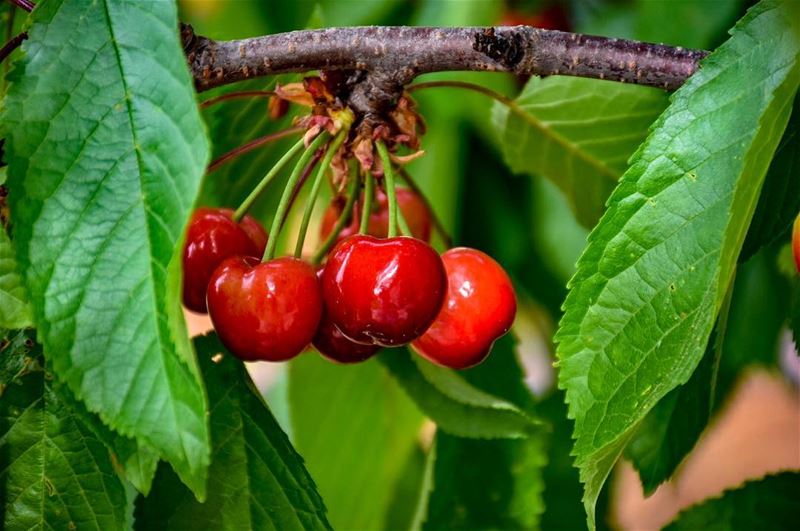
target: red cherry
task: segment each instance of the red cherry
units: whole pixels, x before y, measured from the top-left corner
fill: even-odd
[[[424,241],[430,240],[432,222],[430,213],[424,200],[410,189],[398,187],[396,191],[398,206],[409,225],[411,232],[414,237]],[[388,230],[388,199],[385,193],[378,191],[376,195],[378,209],[371,214],[367,233],[376,237],[386,237]],[[321,239],[325,240],[343,211],[344,205],[342,198],[335,198],[325,211],[320,228]],[[339,241],[358,232],[360,215],[360,209],[356,208],[351,223],[342,230],[338,236]]]
[[[226,259],[213,273],[208,287],[207,300],[211,320],[222,342],[234,355],[243,360],[283,361],[298,355],[311,341],[319,325],[322,312],[322,299],[316,274],[310,265],[295,258],[285,257],[261,263],[257,258],[240,256]]]
[[[442,261],[434,249],[423,241],[408,237],[381,239],[366,235],[353,235],[343,240],[331,251],[322,276],[322,288],[325,305],[332,323],[348,338],[359,343],[395,346],[407,343],[420,336],[429,326],[441,307],[446,290],[446,275]]]
[[[363,361],[371,357],[381,349],[379,345],[365,345],[353,342],[344,336],[329,318],[323,303],[323,312],[319,327],[312,343],[315,349],[326,358],[339,363],[355,363]],[[317,276],[321,283],[324,268],[318,268]]]
[[[516,313],[516,297],[511,281],[502,267],[485,253],[470,248],[454,248],[441,255],[448,277],[448,289],[444,305],[433,323],[423,336],[413,342],[412,346],[417,352],[434,363],[456,369],[468,368],[482,362],[488,355],[494,342],[508,331],[512,324]]]
[[[792,245],[793,253],[797,270],[800,274],[800,213],[796,218],[793,226]]]
[[[212,273],[221,262],[228,257],[240,255],[261,256],[266,246],[267,234],[261,225],[250,216],[245,216],[238,224],[232,221],[233,211],[229,209],[205,208],[198,208],[193,214],[189,223],[183,255],[183,269],[184,273],[183,296],[184,305],[190,310],[201,313],[206,313],[206,290]]]
[[[534,26],[538,28],[551,30],[570,31],[571,27],[568,13],[564,6],[560,4],[552,4],[533,13],[529,14],[519,11],[511,9],[506,11],[501,18],[499,25],[509,26],[524,25]]]

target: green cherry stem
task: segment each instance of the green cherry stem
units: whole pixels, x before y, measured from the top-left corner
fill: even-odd
[[[382,140],[377,140],[376,145],[382,164],[384,172],[384,178],[388,204],[388,230],[387,237],[391,238],[396,236],[398,227],[397,203],[394,174],[390,157],[387,149]]]
[[[290,148],[269,171],[259,183],[244,200],[234,213],[232,218],[234,222],[239,222],[259,196],[268,185],[277,175],[281,170],[298,151],[302,149],[305,142],[301,139]]]
[[[359,234],[366,234],[368,230],[369,220],[371,213],[374,194],[374,182],[375,178],[371,175],[369,171],[365,171],[365,178],[364,202],[362,207],[362,211],[359,229]]]
[[[326,172],[330,165],[335,154],[347,136],[347,131],[342,129],[329,144],[326,152],[320,164],[307,200],[306,206],[299,231],[294,256],[300,259],[307,231],[316,201]]]
[[[288,209],[293,190],[299,179],[303,170],[312,158],[315,153],[330,136],[327,132],[322,131],[311,143],[301,156],[295,166],[286,184],[277,209],[275,213],[272,225],[269,232],[267,244],[262,261],[266,262],[274,257],[275,251],[283,217]]]
[[[397,211],[398,215],[397,220],[401,235],[406,236],[412,236],[412,233],[407,223],[407,221],[400,207]]]
[[[353,211],[353,207],[358,196],[359,181],[357,173],[350,178],[350,183],[347,200],[342,212],[327,238],[320,248],[315,254],[312,259],[313,265],[318,265],[322,259],[334,245],[340,232],[350,220]]]

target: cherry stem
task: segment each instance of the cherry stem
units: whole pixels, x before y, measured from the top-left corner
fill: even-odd
[[[280,158],[259,183],[250,193],[236,210],[232,218],[234,222],[238,222],[247,212],[252,205],[263,191],[295,154],[304,147],[304,142],[302,139],[296,143]]]
[[[283,218],[288,210],[289,205],[293,190],[299,179],[303,170],[324,142],[328,141],[329,134],[323,130],[310,144],[300,157],[293,170],[286,184],[277,209],[275,213],[272,225],[268,236],[268,240],[262,261],[266,262],[274,257],[276,246]]]
[[[410,93],[419,90],[430,88],[458,88],[468,90],[485,95],[504,105],[512,112],[519,116],[526,117],[524,110],[519,106],[515,100],[505,95],[483,86],[476,84],[467,82],[452,80],[436,81],[417,83],[406,87],[406,92]]]
[[[207,173],[211,173],[230,160],[253,150],[263,145],[295,134],[304,130],[300,127],[292,127],[287,129],[257,138],[230,151],[224,154],[212,162],[207,169]]]
[[[320,248],[315,254],[312,259],[312,263],[315,265],[319,264],[323,258],[333,246],[337,240],[338,236],[341,231],[350,220],[353,210],[354,205],[358,196],[359,180],[357,174],[351,177],[349,193],[347,200],[341,214],[335,224],[327,238]]]
[[[359,234],[366,234],[368,231],[370,217],[371,213],[374,194],[374,177],[368,170],[365,174],[365,187],[363,195],[364,199],[359,229]]]
[[[403,213],[401,208],[398,208],[398,216],[397,220],[401,235],[406,236],[413,236],[412,232],[409,227],[406,219]]]
[[[23,32],[11,38],[0,50],[0,62],[4,61],[16,48],[20,46],[23,41],[28,38],[27,32]]]
[[[437,216],[432,206],[418,185],[408,172],[404,168],[400,167],[399,170],[400,175],[409,187],[424,203],[430,215],[434,229],[438,232],[446,248],[452,248],[452,238],[445,229],[441,221]]]
[[[319,167],[313,183],[312,188],[307,199],[306,207],[304,212],[299,231],[294,256],[300,259],[308,228],[313,211],[325,174],[329,167],[333,158],[347,136],[347,130],[341,130],[328,145],[326,152]]]
[[[304,168],[296,185],[294,186],[287,211],[284,216],[281,222],[280,230],[282,230],[286,222],[288,215],[297,199],[305,183],[324,154],[321,150],[317,150],[309,163]]]
[[[203,109],[207,108],[217,103],[228,100],[251,97],[271,97],[276,95],[275,91],[265,90],[256,90],[252,91],[230,92],[204,101],[199,105]]]
[[[397,203],[394,174],[390,157],[387,148],[381,139],[376,141],[376,146],[383,166],[385,185],[388,203],[388,230],[387,237],[392,238],[396,236],[398,227]]]

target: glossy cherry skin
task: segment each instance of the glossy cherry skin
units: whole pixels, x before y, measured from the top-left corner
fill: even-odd
[[[448,288],[444,305],[433,323],[423,336],[412,343],[414,350],[424,357],[437,364],[456,369],[464,369],[478,364],[487,357],[494,342],[508,331],[513,323],[516,312],[516,298],[513,286],[505,270],[494,260],[483,252],[467,248],[453,248],[442,255],[448,279]]]
[[[323,314],[316,334],[312,342],[315,349],[322,355],[332,361],[345,364],[362,362],[371,357],[382,348],[378,345],[366,345],[353,342],[343,335],[339,329],[332,323],[323,305]],[[324,268],[320,267],[316,273],[321,284]]]
[[[380,239],[366,235],[353,235],[341,241],[330,253],[322,277],[322,289],[326,309],[333,324],[348,338],[358,343],[391,346],[403,345],[420,336],[434,320],[444,300],[447,279],[442,260],[431,246],[418,239],[407,237]]]
[[[793,226],[792,237],[792,248],[796,267],[799,274],[800,272],[800,213],[796,218]]]
[[[398,187],[396,191],[398,206],[407,222],[414,237],[427,242],[430,241],[432,221],[430,212],[422,198],[409,189]],[[386,237],[388,230],[388,199],[385,193],[379,190],[376,194],[377,207],[370,216],[367,233],[376,237]],[[338,219],[342,214],[344,203],[341,198],[335,198],[325,211],[320,227],[320,235],[322,240],[326,239]],[[340,231],[338,239],[340,241],[346,237],[357,233],[360,225],[360,210],[356,208],[350,224]]]
[[[264,262],[252,257],[233,257],[225,260],[213,273],[208,287],[207,300],[210,318],[223,344],[237,357],[246,361],[281,361],[293,358],[309,345],[319,325],[322,313],[322,299],[319,282],[312,266],[298,259],[285,257]]]
[[[268,236],[262,226],[250,216],[245,216],[238,224],[232,221],[233,211],[229,209],[205,208],[198,208],[193,214],[189,224],[183,254],[183,269],[184,273],[183,296],[184,305],[190,310],[201,313],[206,313],[206,290],[212,273],[221,262],[228,257],[241,255],[248,256],[262,256]]]

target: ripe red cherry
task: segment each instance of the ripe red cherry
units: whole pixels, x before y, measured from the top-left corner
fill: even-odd
[[[395,346],[407,343],[420,336],[432,322],[441,307],[446,290],[446,274],[441,259],[433,248],[421,240],[408,237],[381,239],[366,235],[353,235],[343,240],[331,251],[322,276],[322,289],[326,309],[333,324],[348,338],[359,343]]]
[[[407,222],[414,237],[424,241],[430,241],[432,219],[427,206],[421,197],[409,189],[397,187],[396,191],[398,206]],[[388,199],[385,193],[378,191],[376,195],[377,209],[370,216],[367,233],[376,237],[385,237],[388,231]],[[320,235],[322,240],[327,238],[336,222],[341,215],[344,207],[344,201],[340,198],[335,198],[325,211],[320,228]],[[358,232],[360,215],[360,209],[355,209],[351,223],[342,230],[339,235],[339,240]]]
[[[792,245],[793,253],[797,270],[800,274],[800,213],[796,218],[793,226]]]
[[[266,245],[267,234],[261,225],[250,216],[245,216],[238,224],[232,221],[233,211],[229,209],[205,208],[198,208],[193,214],[188,227],[185,247],[183,253],[183,269],[184,273],[183,300],[185,306],[190,310],[201,313],[206,313],[206,291],[211,275],[218,265],[226,258],[239,255],[254,256],[262,256]]]
[[[444,305],[433,323],[423,336],[412,343],[414,350],[434,363],[456,369],[468,368],[482,362],[488,355],[494,342],[508,331],[512,324],[516,313],[516,297],[511,281],[502,267],[488,255],[477,250],[466,248],[455,248],[445,252],[442,256],[448,279],[448,288]]]
[[[326,358],[339,363],[355,363],[363,361],[371,357],[381,349],[379,345],[367,345],[356,343],[346,338],[332,322],[328,316],[323,303],[323,312],[319,327],[312,343],[315,349]],[[317,272],[318,279],[321,281],[324,268],[319,268]]]
[[[319,284],[314,270],[310,265],[295,258],[285,257],[263,262],[256,258],[239,256],[226,259],[213,273],[208,288],[207,299],[210,318],[223,344],[237,357],[246,361],[282,361],[297,356],[311,341],[319,325],[322,312],[322,299]]]

